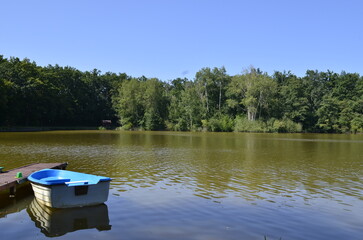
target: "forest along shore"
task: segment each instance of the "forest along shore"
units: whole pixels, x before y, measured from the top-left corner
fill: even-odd
[[[236,75],[228,75],[225,67],[203,68],[197,72],[194,79],[178,78],[165,81],[155,78],[140,77],[136,78],[129,76],[125,73],[102,73],[96,69],[84,72],[68,66],[50,65],[43,67],[29,60],[12,57],[8,59],[0,55],[0,129],[30,131],[43,130],[43,127],[35,128],[29,126],[49,126],[44,129],[60,126],[71,126],[67,130],[77,126],[87,126],[102,127],[102,121],[106,120],[118,125],[122,130],[141,129],[146,130],[263,132],[311,132],[334,133],[363,133],[363,77],[356,73],[341,72],[340,74],[328,71],[307,70],[305,76],[299,77],[288,71],[277,71],[271,76],[257,68],[251,67]]]

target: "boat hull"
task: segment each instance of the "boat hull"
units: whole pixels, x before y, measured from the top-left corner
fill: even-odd
[[[96,184],[80,186],[56,185],[44,185],[31,182],[35,197],[40,202],[49,207],[56,208],[69,208],[76,207],[89,206],[101,204],[108,200],[109,187],[110,183],[109,181],[104,181]]]

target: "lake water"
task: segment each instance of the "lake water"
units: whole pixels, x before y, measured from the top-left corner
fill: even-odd
[[[88,208],[59,210],[46,208],[35,201],[27,189],[20,190],[17,198],[8,200],[4,194],[0,195],[0,219],[1,239],[46,239],[50,237],[61,239],[189,239],[197,240],[234,239],[286,239],[323,239],[363,239],[363,135],[278,134],[214,133],[138,132],[97,131],[54,131],[56,132],[0,133],[0,165],[9,169],[36,162],[69,162],[68,170],[108,176],[112,178],[109,200],[103,205]]]

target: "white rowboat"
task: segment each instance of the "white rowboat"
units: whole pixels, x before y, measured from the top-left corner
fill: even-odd
[[[40,202],[49,207],[58,208],[65,208],[87,206],[95,205],[103,203],[108,200],[109,187],[111,178],[107,177],[75,172],[63,170],[47,169],[46,169],[32,173],[28,178],[31,183],[36,199]]]

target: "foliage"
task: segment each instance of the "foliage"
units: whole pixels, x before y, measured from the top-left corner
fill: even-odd
[[[167,102],[164,95],[164,90],[163,83],[156,79],[150,79],[146,80],[133,78],[122,83],[117,89],[117,93],[113,98],[114,107],[120,120],[120,124],[126,129],[141,128],[148,130],[155,130],[164,129],[164,120],[167,115],[166,108],[167,110]]]
[[[193,82],[187,81],[183,81],[182,86],[178,89],[178,93],[171,96],[169,108],[169,129],[179,131],[196,130],[201,127],[202,122],[202,118],[205,114],[203,104],[202,102],[196,86]],[[174,89],[176,87],[174,84]]]
[[[292,120],[295,122],[304,123],[309,116],[309,104],[308,97],[305,90],[306,88],[304,81],[296,76],[290,73],[291,72],[285,73],[275,72],[274,77],[279,84],[278,96],[280,103],[278,108],[275,117],[280,118],[287,118]]]
[[[296,123],[289,119],[285,118],[281,120],[274,120],[272,124],[272,128],[269,130],[273,132],[284,133],[295,133],[302,132],[302,124],[300,123]]]
[[[5,126],[96,126],[100,124],[102,119],[116,120],[115,114],[112,108],[111,96],[112,86],[114,82],[122,81],[121,77],[115,74],[111,77],[106,74],[102,76],[98,70],[94,70],[90,72],[82,72],[76,69],[69,67],[52,66],[42,67],[37,66],[36,63],[27,59],[21,60],[17,58],[6,59],[0,56],[0,108],[1,114],[0,121],[0,125]]]
[[[264,74],[258,69],[251,67],[250,69],[246,70],[244,74],[234,76],[228,89],[228,95],[235,101],[229,101],[229,104],[232,108],[236,103],[242,105],[247,111],[247,116],[248,120],[253,121],[258,117],[262,117],[262,112],[267,110],[275,94],[277,89],[277,85],[275,81],[270,77],[266,74]]]
[[[250,121],[246,116],[237,116],[235,120],[235,126],[234,131],[239,132],[268,132],[268,129],[266,125],[267,124],[262,121],[258,120],[254,121]]]
[[[196,73],[195,82],[197,90],[199,93],[200,97],[203,107],[203,118],[209,118],[218,112],[221,113],[225,108],[225,102],[226,98],[225,93],[227,89],[228,85],[230,81],[230,77],[226,73],[225,67],[217,68],[216,67],[212,69],[208,68],[203,68]]]
[[[207,130],[215,132],[229,132],[233,131],[234,127],[234,120],[230,118],[230,116],[223,114],[218,114],[214,116],[207,121],[205,121],[203,125]]]
[[[108,72],[103,74],[97,69],[83,72],[71,67],[51,66],[42,67],[27,59],[11,58],[7,59],[0,55],[0,127],[31,126],[47,127],[62,126],[100,126],[101,120],[110,120],[114,123],[119,122],[121,130],[144,129],[149,130],[200,131],[285,132],[301,132],[356,133],[363,132],[363,77],[356,73],[348,73],[320,72],[316,70],[308,70],[303,78],[288,72],[275,72],[272,77],[256,68],[250,67],[241,74],[232,76],[228,75],[225,68],[203,68],[197,72],[193,80],[177,78],[167,82],[154,78],[132,78],[124,73],[118,74]]]

